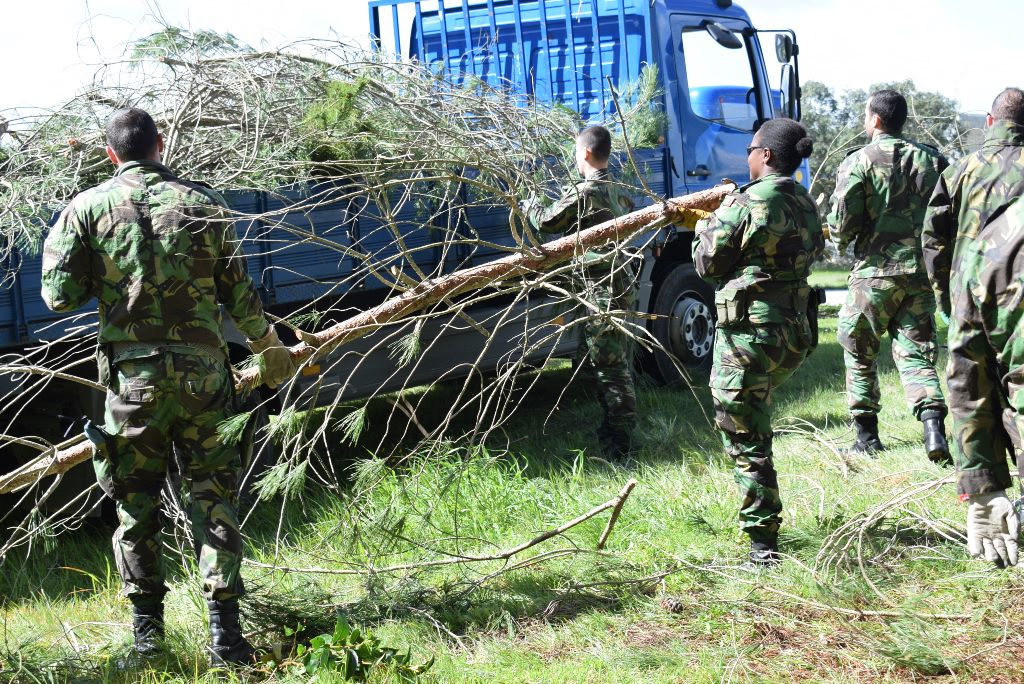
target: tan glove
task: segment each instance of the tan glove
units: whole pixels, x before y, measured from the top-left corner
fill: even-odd
[[[295,373],[297,366],[292,358],[288,349],[280,340],[273,325],[270,325],[266,335],[258,340],[250,340],[249,345],[254,354],[258,355],[257,362],[262,381],[271,388],[275,388],[280,384],[286,381]]]
[[[1018,548],[1019,522],[1013,505],[1004,490],[969,496],[967,521],[967,537],[969,553],[976,558],[984,558],[1000,567],[1015,566],[1018,560]]]

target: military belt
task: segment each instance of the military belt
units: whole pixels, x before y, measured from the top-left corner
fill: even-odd
[[[159,343],[125,342],[108,343],[108,350],[111,360],[130,354],[138,353],[142,355],[165,353],[192,354],[198,352],[212,357],[221,363],[227,363],[227,356],[223,350],[212,346],[200,343],[172,342]]]

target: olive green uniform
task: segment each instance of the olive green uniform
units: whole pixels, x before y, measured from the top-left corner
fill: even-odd
[[[856,261],[851,271],[846,302],[839,313],[838,338],[844,352],[848,405],[853,416],[875,415],[880,409],[880,393],[876,363],[882,336],[887,333],[892,337],[892,355],[903,385],[907,403],[917,419],[930,410],[945,416],[946,408],[935,366],[937,356],[934,319],[935,301],[925,272],[919,239],[926,207],[939,177],[948,164],[936,149],[884,132],[875,136],[870,144],[850,154],[840,167],[827,221],[831,238],[842,253],[852,244]]]
[[[612,450],[619,453],[627,452],[636,421],[636,399],[632,373],[633,347],[630,337],[623,329],[622,312],[633,311],[636,301],[636,274],[629,258],[617,245],[587,251],[580,261],[576,288],[594,309],[583,324],[580,354],[597,387],[605,419],[598,432],[599,438]],[[627,213],[633,209],[633,203],[626,190],[616,183],[607,169],[600,169],[566,190],[558,201],[547,209],[531,209],[528,214],[532,226],[544,233],[564,233],[584,230]]]
[[[231,415],[234,392],[222,330],[221,305],[249,339],[260,339],[269,328],[222,198],[205,187],[179,179],[163,165],[148,160],[122,164],[113,179],[77,196],[62,214],[44,242],[42,298],[54,311],[70,311],[97,298],[99,310],[98,352],[100,380],[108,388],[103,428],[88,427],[87,434],[97,447],[93,463],[101,486],[116,501],[120,525],[114,536],[115,557],[126,594],[137,603],[158,602],[166,591],[162,559],[160,495],[174,446],[184,459],[191,488],[191,518],[204,596],[209,600],[228,600],[244,593],[240,574],[242,543],[236,512],[236,480],[240,457],[238,447],[220,441],[216,425]]]
[[[810,289],[806,281],[812,263],[823,251],[824,239],[816,207],[807,190],[787,176],[772,173],[729,194],[711,217],[698,223],[693,248],[694,265],[701,276],[717,285],[716,306],[718,318],[710,385],[715,407],[716,420],[727,454],[735,460],[735,477],[743,497],[739,515],[741,527],[755,541],[772,541],[778,536],[782,507],[772,452],[771,391],[785,381],[804,360],[812,344],[807,311]]]

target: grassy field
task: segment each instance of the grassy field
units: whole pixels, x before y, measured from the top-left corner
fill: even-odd
[[[832,267],[824,267],[818,264],[808,279],[809,285],[823,287],[827,289],[846,289],[849,275],[849,271]]]
[[[565,363],[545,369],[514,419],[481,450],[442,446],[394,468],[365,452],[384,412],[373,408],[362,447],[331,446],[336,465],[349,467],[351,485],[333,495],[312,492],[283,506],[267,506],[246,525],[251,560],[334,572],[447,557],[438,551],[488,555],[524,542],[613,498],[630,477],[638,481],[603,552],[595,549],[607,512],[505,561],[357,575],[271,571],[251,564],[243,571],[251,592],[244,605],[247,629],[264,645],[284,638],[284,628],[302,625],[303,636],[331,629],[337,614],[374,631],[382,643],[411,650],[414,663],[436,659],[423,682],[894,682],[1021,681],[1024,619],[1020,570],[998,571],[967,557],[961,541],[964,511],[951,484],[929,485],[950,473],[927,462],[920,446],[920,425],[907,413],[886,344],[883,349],[882,438],[890,448],[877,459],[846,457],[836,450],[853,439],[846,417],[841,350],[835,342],[835,319],[827,319],[821,347],[775,396],[776,456],[786,514],[781,540],[787,559],[777,570],[750,575],[739,568],[747,547],[735,523],[738,502],[730,471],[711,423],[706,378],[696,377],[696,390],[643,388],[639,395],[643,418],[639,454],[632,468],[612,467],[596,457],[597,401],[576,381]],[[114,666],[130,641],[129,605],[118,597],[107,529],[84,529],[36,546],[30,562],[3,565],[0,681],[214,682],[227,676],[205,671],[205,620],[193,570],[172,572],[168,656],[152,668],[123,673]],[[238,677],[245,681],[342,681],[330,673],[311,676],[267,669]],[[439,414],[450,405],[450,387],[426,389]],[[371,681],[399,681],[397,675],[380,670]]]

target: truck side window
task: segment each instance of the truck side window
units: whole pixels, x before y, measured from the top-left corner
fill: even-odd
[[[745,131],[753,131],[758,118],[754,78],[747,49],[728,49],[717,43],[701,26],[685,27],[682,33],[682,45],[691,109],[696,116],[728,127]]]

